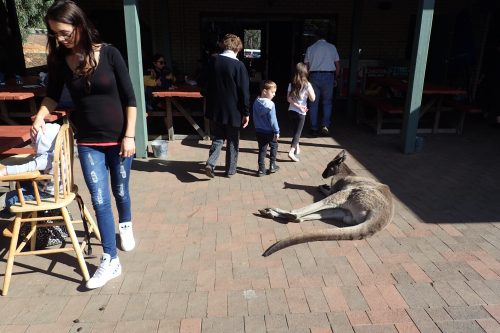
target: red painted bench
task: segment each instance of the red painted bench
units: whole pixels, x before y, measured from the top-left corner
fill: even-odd
[[[355,96],[357,100],[356,119],[356,123],[365,123],[375,128],[376,134],[388,134],[399,133],[401,129],[391,129],[383,128],[383,125],[388,122],[394,122],[394,119],[388,119],[384,116],[402,115],[404,110],[404,105],[401,101],[389,99],[383,97],[360,94],[356,94]],[[375,122],[366,118],[366,108],[370,108],[376,110],[376,117]],[[400,122],[399,118],[397,122]]]
[[[0,156],[4,157],[5,156],[17,155],[26,154],[33,154],[35,153],[34,149],[30,146],[29,147],[11,148],[1,153]]]
[[[377,134],[394,134],[400,132],[400,128],[385,128],[384,125],[388,123],[402,123],[402,118],[396,116],[404,113],[404,101],[391,99],[379,96],[375,96],[357,93],[355,97],[357,101],[356,118],[357,123],[365,123],[374,128]],[[454,133],[461,134],[466,114],[476,114],[482,112],[480,108],[476,106],[451,100],[447,100],[439,107],[439,111],[434,111],[434,119],[433,128],[417,128],[418,133]],[[457,113],[456,127],[451,128],[439,128],[441,114],[445,112],[453,112]],[[372,109],[376,111],[376,119],[370,119],[366,117],[367,109]],[[423,116],[422,112],[419,116]]]
[[[446,106],[450,107],[459,112],[460,112],[459,122],[457,130],[459,134],[462,134],[466,115],[469,114],[478,114],[482,113],[482,109],[479,106],[462,102],[453,100],[450,100],[446,101]]]
[[[45,115],[44,121],[49,123],[54,122],[62,118],[67,115],[70,111],[68,110],[55,110],[47,115],[46,117]],[[30,118],[33,122],[36,116],[36,115],[34,115]]]
[[[35,150],[31,146],[27,146],[27,147],[16,148],[12,148],[8,149],[2,153],[0,155],[0,160],[2,160],[10,156],[19,155],[23,155],[28,154],[26,155],[31,155],[35,154]]]

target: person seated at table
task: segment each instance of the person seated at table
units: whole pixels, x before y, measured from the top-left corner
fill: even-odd
[[[146,102],[148,110],[153,110],[154,106],[158,106],[159,103],[154,103],[152,92],[158,89],[169,89],[173,88],[176,81],[176,79],[171,70],[166,67],[165,57],[161,54],[155,54],[152,61],[153,67],[147,70],[149,75],[144,76],[144,83],[146,90]]]
[[[36,140],[33,144],[36,154],[32,160],[24,164],[12,165],[8,165],[4,168],[0,170],[0,176],[11,175],[38,170],[43,174],[48,174],[53,175],[53,151],[55,147],[55,143],[60,127],[58,123],[47,123],[45,126],[45,131],[40,131],[37,133]],[[39,248],[61,244],[67,236],[66,228],[63,226],[55,226],[48,228],[37,228],[37,238],[36,247]],[[51,179],[38,181],[39,193],[42,198],[52,197],[54,193],[54,184],[52,180]],[[20,201],[17,190],[13,190],[6,194],[5,203],[5,210],[8,211],[10,207]],[[22,184],[23,197],[26,201],[35,200],[35,195],[31,182],[26,182]],[[20,236],[27,235],[30,230],[30,224],[24,224],[20,232]],[[50,211],[40,213],[50,217]]]

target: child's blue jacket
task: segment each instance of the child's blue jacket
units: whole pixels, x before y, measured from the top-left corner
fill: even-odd
[[[253,105],[253,122],[257,133],[270,134],[279,134],[280,131],[276,115],[276,111],[274,102],[267,98],[258,97],[255,101]]]

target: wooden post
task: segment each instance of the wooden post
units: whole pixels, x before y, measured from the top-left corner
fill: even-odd
[[[410,72],[409,88],[407,92],[403,121],[402,136],[402,146],[404,154],[410,154],[415,152],[415,140],[418,126],[422,97],[430,38],[431,34],[435,0],[420,0],[415,29],[415,34]]]
[[[129,71],[137,103],[136,139],[136,156],[142,158],[147,158],[147,151],[148,137],[146,119],[145,97],[142,66],[142,56],[141,52],[142,48],[141,43],[140,28],[137,10],[137,4],[138,0],[124,0],[124,14],[126,31],[127,49]]]
[[[165,124],[167,129],[168,135],[168,140],[170,141],[174,141],[175,139],[173,124],[173,114],[171,97],[165,97],[166,101],[167,115],[165,119]]]
[[[358,69],[360,32],[361,23],[362,19],[363,7],[363,0],[356,0],[353,5],[353,9],[351,27],[351,52],[349,64],[349,71],[348,94],[348,116],[352,121],[355,117],[353,96],[356,89]],[[343,78],[337,78],[337,82],[341,82],[339,80]]]
[[[21,75],[25,74],[26,68],[23,51],[22,40],[16,8],[14,0],[5,1],[8,19],[9,29],[10,27],[10,33],[7,37],[7,41],[8,45],[7,50],[4,50],[9,57],[11,57],[11,62],[8,62],[11,67],[5,69],[12,74],[17,74]]]

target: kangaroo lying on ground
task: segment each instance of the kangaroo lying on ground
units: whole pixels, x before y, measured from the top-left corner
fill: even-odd
[[[326,229],[289,237],[279,241],[268,248],[262,255],[266,257],[277,251],[290,246],[306,242],[332,240],[356,240],[370,236],[381,230],[392,220],[394,212],[393,198],[388,186],[371,179],[364,177],[358,176],[345,165],[346,154],[343,149],[327,166],[322,174],[323,178],[332,177],[331,186],[325,185],[319,186],[319,190],[328,196],[322,200],[299,209],[289,211],[278,208],[267,208],[259,211],[261,215],[271,218],[280,218],[295,222],[310,220],[334,219],[339,220],[351,226],[342,228]]]

